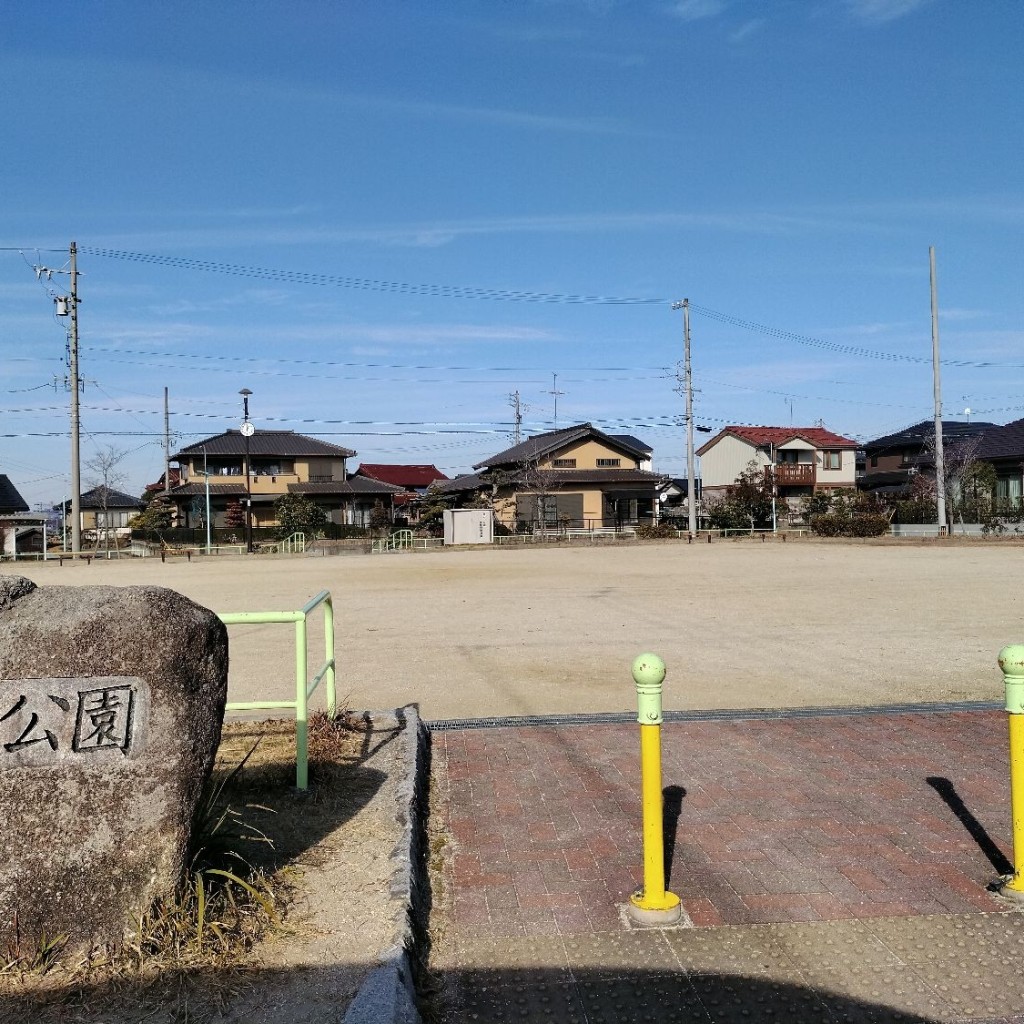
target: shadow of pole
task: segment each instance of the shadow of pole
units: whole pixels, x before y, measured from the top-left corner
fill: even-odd
[[[685,788],[677,785],[671,785],[663,789],[663,836],[665,871],[665,887],[669,888],[675,848],[678,821],[681,813],[682,801],[686,794]]]
[[[984,827],[966,806],[950,780],[944,777],[929,776],[925,781],[935,790],[966,829],[999,875],[1013,874],[1014,870],[1013,866],[990,836]]]

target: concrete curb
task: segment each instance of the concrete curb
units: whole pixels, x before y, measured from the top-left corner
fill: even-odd
[[[429,891],[422,846],[425,813],[428,799],[429,734],[421,719],[416,705],[409,705],[391,712],[370,715],[372,721],[390,718],[404,726],[398,740],[403,745],[398,761],[402,775],[396,791],[396,817],[402,828],[402,837],[390,856],[394,867],[390,888],[391,897],[402,909],[399,942],[379,955],[380,964],[365,979],[343,1018],[344,1024],[423,1024],[416,1003],[413,965],[417,940],[417,922],[423,920],[428,907]]]

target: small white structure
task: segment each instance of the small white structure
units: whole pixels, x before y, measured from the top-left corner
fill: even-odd
[[[443,511],[444,545],[487,544],[493,543],[494,523],[494,512],[489,509],[453,509]]]

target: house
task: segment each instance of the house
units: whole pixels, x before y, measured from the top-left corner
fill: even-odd
[[[774,481],[778,497],[788,500],[810,495],[817,491],[855,487],[855,465],[857,442],[820,427],[728,426],[696,451],[701,460],[702,493],[706,498],[724,494],[751,462],[763,468],[766,479]]]
[[[332,524],[366,526],[376,502],[382,502],[391,516],[392,496],[402,488],[365,477],[347,475],[347,461],[357,453],[347,448],[287,430],[255,430],[248,439],[239,430],[229,430],[186,447],[172,457],[179,465],[180,483],[170,491],[169,498],[176,505],[179,524],[193,528],[203,523],[208,481],[212,526],[231,526],[229,507],[236,511],[247,501],[246,464],[247,457],[253,528],[276,526],[273,502],[287,494],[303,495],[323,508]]]
[[[536,435],[473,466],[475,472],[441,483],[439,491],[455,496],[460,505],[482,495],[492,501],[497,522],[506,529],[531,529],[567,526],[577,528],[634,526],[655,519],[657,490],[663,476],[639,467],[650,456],[650,448],[609,435],[586,423]]]
[[[401,489],[392,496],[396,514],[402,516],[406,523],[418,523],[417,501],[432,484],[442,481],[447,481],[449,477],[431,464],[427,465],[419,464],[410,465],[400,464],[370,464],[362,463],[355,472],[355,476],[386,483]]]
[[[995,497],[999,506],[1010,508],[1020,508],[1024,499],[1024,418],[1002,426],[990,426],[982,438],[974,455],[978,461],[991,463],[996,471]]]
[[[18,553],[31,552],[40,552],[44,550],[45,525],[46,515],[30,514],[28,505],[6,475],[0,474],[0,556],[17,557]]]
[[[100,484],[80,496],[80,528],[83,541],[96,544],[124,538],[130,535],[129,521],[146,507],[142,499]],[[54,508],[61,510],[66,523],[71,514],[72,503],[69,499]]]
[[[863,474],[858,479],[858,488],[879,493],[898,493],[908,491],[915,475],[922,474],[934,479],[935,473],[934,443],[935,431],[935,420],[925,420],[897,432],[869,441],[863,446],[864,454]],[[943,451],[948,454],[1000,428],[994,423],[942,420]]]

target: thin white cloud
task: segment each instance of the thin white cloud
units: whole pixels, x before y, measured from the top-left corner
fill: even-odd
[[[731,42],[738,43],[750,37],[759,32],[767,20],[763,18],[754,18],[745,22],[732,32],[729,38]]]
[[[853,15],[860,20],[868,23],[879,24],[891,22],[915,12],[931,4],[934,0],[846,0],[847,5]]]
[[[668,9],[672,15],[683,21],[690,22],[714,17],[722,13],[726,8],[725,0],[676,0]]]

